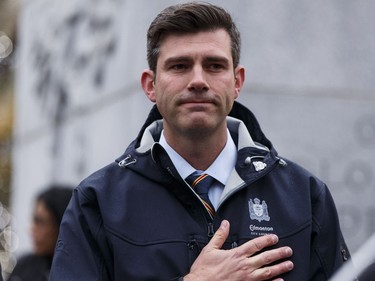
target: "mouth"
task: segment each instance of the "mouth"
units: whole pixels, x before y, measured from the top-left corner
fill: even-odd
[[[184,104],[191,104],[195,105],[212,104],[212,102],[210,101],[188,101],[181,103]]]
[[[209,98],[199,98],[193,97],[195,98],[187,98],[180,100],[180,103],[183,104],[203,105],[206,104],[215,104],[215,101],[213,99]]]
[[[209,107],[213,105],[214,104],[212,101],[204,100],[188,100],[183,102],[180,104],[189,110],[194,111],[207,111]]]

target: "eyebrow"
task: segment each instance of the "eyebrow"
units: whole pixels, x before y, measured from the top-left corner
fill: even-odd
[[[230,63],[228,59],[226,57],[218,56],[210,56],[212,57],[208,57],[203,60],[206,62],[217,62],[224,63],[228,65]]]
[[[167,59],[166,60],[163,65],[165,66],[168,65],[176,63],[186,62],[190,62],[194,60],[193,59],[189,57],[185,56],[180,56],[182,57],[178,56],[180,57],[171,57]]]
[[[165,60],[167,61],[164,62],[164,66],[176,63],[191,62],[194,60],[190,57],[186,56],[179,56],[177,57],[171,57]],[[210,57],[205,57],[203,60],[203,62],[219,62],[227,64],[229,64],[229,60],[225,57],[221,56],[208,56]]]

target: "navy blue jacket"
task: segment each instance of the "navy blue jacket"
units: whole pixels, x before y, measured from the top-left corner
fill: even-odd
[[[222,248],[228,249],[236,247],[257,236],[272,233],[278,234],[280,240],[277,246],[290,246],[294,253],[291,259],[295,266],[291,272],[282,276],[285,280],[296,281],[312,280],[316,281],[327,280],[342,263],[348,258],[349,254],[341,233],[337,214],[333,200],[325,184],[307,171],[290,161],[280,158],[269,140],[265,137],[252,113],[236,101],[228,119],[228,128],[238,148],[237,163],[226,187],[213,220],[194,192],[179,175],[165,151],[158,143],[162,127],[161,117],[156,107],[152,109],[140,133],[119,159],[86,178],[76,189],[63,219],[50,277],[51,281],[86,280],[116,280],[120,281],[129,280],[175,280],[187,273],[203,247],[207,244],[224,218],[231,222],[230,235]]]

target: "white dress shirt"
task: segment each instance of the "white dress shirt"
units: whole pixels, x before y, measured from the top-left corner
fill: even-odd
[[[237,149],[231,136],[228,129],[227,132],[227,141],[225,146],[213,163],[209,167],[206,171],[198,171],[209,175],[216,179],[216,180],[210,189],[208,195],[211,202],[216,210],[224,188],[235,165],[237,157]],[[161,146],[165,149],[168,154],[181,177],[184,179],[197,170],[195,169],[168,144],[164,136],[164,131],[162,131],[161,137],[159,142]]]

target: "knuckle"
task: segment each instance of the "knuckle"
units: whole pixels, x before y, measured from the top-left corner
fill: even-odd
[[[266,253],[263,257],[263,263],[265,264],[269,264],[273,262],[274,261],[271,255]]]
[[[268,279],[272,277],[273,277],[272,274],[272,270],[269,268],[264,268],[264,270],[262,274],[262,277],[266,279]]]
[[[234,259],[241,258],[242,254],[242,252],[241,252],[237,249],[233,249],[232,254],[232,256]]]
[[[254,258],[248,258],[247,265],[248,268],[253,270],[257,268],[257,264]]]
[[[252,244],[256,250],[257,251],[259,251],[263,249],[263,245],[259,240],[255,239],[250,241],[252,241]]]

